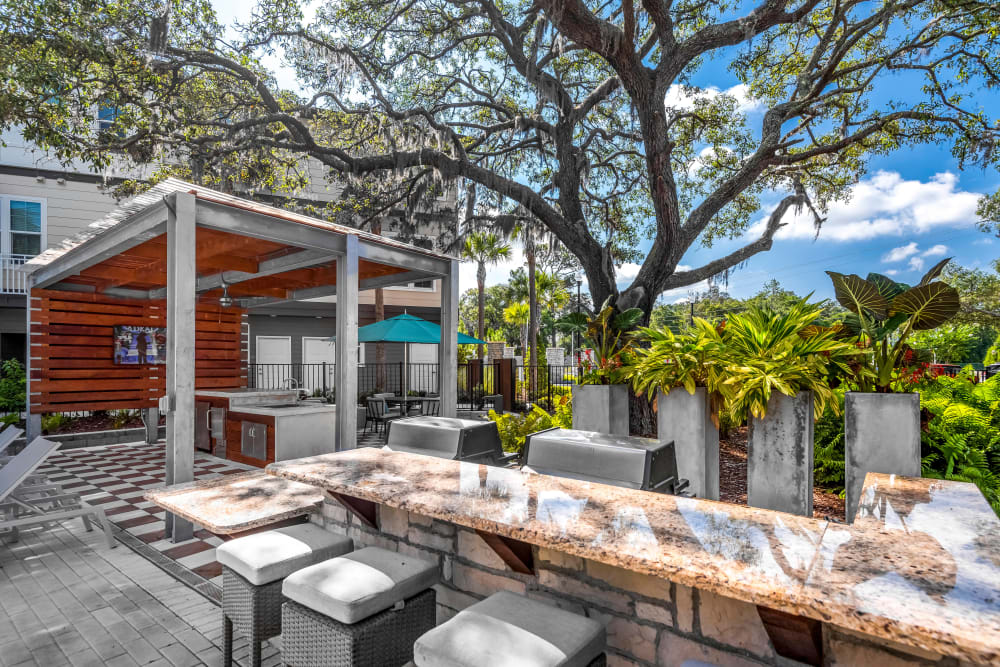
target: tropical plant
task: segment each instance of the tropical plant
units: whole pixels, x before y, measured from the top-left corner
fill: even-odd
[[[921,405],[929,417],[922,436],[927,453],[922,462],[923,476],[971,482],[977,485],[995,510],[1000,514],[1000,375],[980,383],[973,382],[971,367],[966,367],[956,377],[940,376],[921,385]]]
[[[822,311],[822,306],[803,299],[790,307],[786,313],[779,314],[765,307],[752,307],[743,313],[731,315],[722,331],[722,340],[726,347],[729,363],[723,383],[729,389],[728,408],[735,420],[765,416],[769,399],[775,391],[794,397],[799,391],[808,390],[813,391],[815,416],[820,417],[828,407],[839,409],[827,377],[834,371],[847,372],[855,352],[854,346],[838,339],[839,329],[821,327],[813,324]]]
[[[465,240],[462,252],[462,257],[477,262],[477,335],[480,340],[485,340],[485,301],[486,297],[485,286],[487,267],[510,257],[511,249],[497,234],[479,231],[468,234]],[[483,345],[478,345],[477,354],[479,358],[483,358]]]
[[[958,313],[960,306],[959,294],[953,287],[936,280],[951,258],[946,258],[930,269],[915,287],[899,283],[884,275],[869,272],[867,278],[827,271],[833,283],[837,300],[851,312],[843,320],[843,327],[858,339],[868,352],[863,358],[870,373],[858,373],[855,379],[860,391],[891,392],[895,374],[901,366],[909,346],[908,339],[914,331],[929,330],[945,324]]]
[[[587,344],[595,350],[595,360],[585,359],[583,363],[584,372],[580,379],[580,384],[616,384],[626,377],[624,369],[632,339],[632,330],[643,317],[643,311],[637,308],[632,308],[616,313],[609,297],[593,318],[583,313],[571,313],[560,321],[560,328],[568,334],[580,333]]]
[[[499,414],[492,410],[487,414],[490,420],[496,422],[502,446],[505,452],[523,452],[526,436],[539,431],[551,428],[572,428],[572,400],[567,396],[562,396],[554,400],[555,406],[554,412],[550,414],[540,407],[536,405],[526,414],[510,413]]]
[[[682,334],[676,334],[668,328],[640,328],[634,338],[636,343],[629,363],[625,370],[625,377],[630,380],[637,395],[654,394],[658,391],[667,394],[674,388],[683,388],[691,394],[695,393],[697,387],[706,387],[712,407],[712,417],[716,422],[729,386],[725,385],[727,361],[726,348],[721,336],[722,327],[716,327],[702,318],[694,318],[694,328]]]

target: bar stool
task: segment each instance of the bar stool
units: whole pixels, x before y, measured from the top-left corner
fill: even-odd
[[[233,627],[250,640],[252,666],[257,667],[261,664],[261,642],[281,633],[282,582],[286,576],[308,565],[350,552],[353,548],[353,541],[348,537],[332,533],[312,524],[304,523],[253,534],[228,541],[216,549],[216,559],[223,567],[223,586],[224,666],[232,665]]]
[[[375,547],[369,547],[298,570],[286,578],[282,590],[287,600],[282,607],[282,657],[284,664],[296,667],[399,667],[412,659],[414,642],[421,634],[434,627],[436,616],[434,586],[439,578],[437,564]]]
[[[450,620],[421,636],[414,645],[414,662],[417,667],[556,667],[602,667],[607,663],[604,652],[606,639],[604,626],[595,620],[503,590],[459,612]]]

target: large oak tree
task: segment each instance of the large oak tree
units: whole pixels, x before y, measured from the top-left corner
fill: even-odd
[[[206,0],[177,1],[171,7],[135,0],[0,0],[1,124],[23,126],[25,135],[64,156],[105,164],[118,156],[144,163],[162,151],[203,173],[229,172],[273,186],[297,182],[297,158],[308,154],[343,179],[391,179],[402,197],[452,184],[461,191],[461,217],[468,226],[492,226],[527,220],[546,227],[582,264],[595,305],[611,296],[620,308],[637,306],[649,313],[658,294],[715,276],[770,248],[776,232],[792,208],[808,211],[819,226],[827,202],[847,195],[875,156],[928,143],[947,144],[961,162],[995,166],[1000,158],[993,89],[1000,83],[1000,4],[985,0],[322,0],[308,24],[294,0],[264,0],[232,41],[218,25]],[[692,245],[741,238],[762,214],[759,236],[697,268],[679,270],[680,260]],[[712,60],[724,63],[759,110],[747,116],[738,95],[698,87],[703,67]],[[270,53],[286,59],[299,72],[298,90],[283,90],[259,60]],[[112,105],[121,112],[112,128],[96,129],[91,116],[97,104]],[[629,285],[619,289],[615,266],[641,260],[641,268]]]

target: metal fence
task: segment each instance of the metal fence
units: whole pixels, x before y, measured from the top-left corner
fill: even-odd
[[[475,361],[458,364],[458,408],[465,410],[483,410],[493,406],[491,397],[510,392],[513,398],[512,405],[517,410],[527,409],[528,404],[536,404],[551,411],[562,396],[569,396],[571,386],[579,380],[580,368],[575,366],[523,366],[496,362],[483,364]],[[367,364],[358,367],[358,392],[362,395],[383,391],[401,394],[405,380],[410,394],[431,395],[440,394],[440,369],[437,363],[410,363],[404,370],[404,363]],[[298,387],[316,395],[325,395],[335,390],[335,365],[328,363],[300,364],[251,364],[248,369],[248,384],[251,388],[266,389],[282,389]]]

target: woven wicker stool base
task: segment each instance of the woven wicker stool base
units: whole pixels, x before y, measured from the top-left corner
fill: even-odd
[[[344,624],[292,601],[285,602],[282,607],[282,663],[294,667],[400,667],[413,659],[413,644],[421,635],[434,627],[436,619],[436,594],[432,588],[405,600],[404,609],[396,610],[390,608],[352,625]]]
[[[266,640],[281,633],[281,607],[285,599],[281,592],[283,580],[279,580],[260,586],[255,586],[228,567],[223,567],[223,599],[222,603],[224,639],[224,666],[228,667],[232,664],[233,632],[234,628],[249,639],[251,652],[251,663],[253,667],[259,667],[261,663],[261,643]]]

